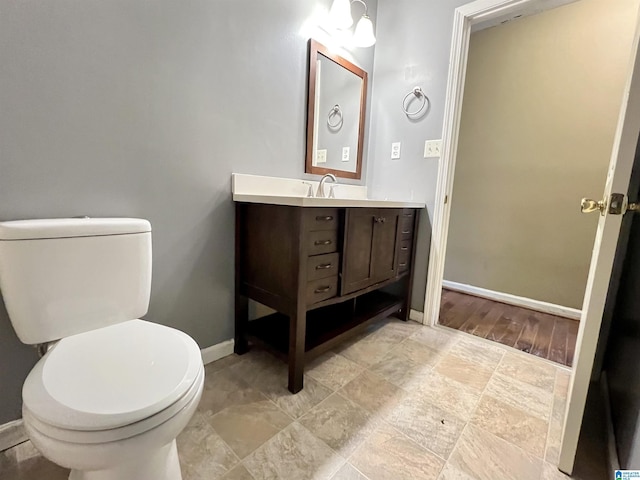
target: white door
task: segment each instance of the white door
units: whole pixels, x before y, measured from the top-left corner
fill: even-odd
[[[634,41],[630,66],[630,77],[626,85],[603,198],[607,199],[604,212],[599,221],[589,274],[576,347],[574,365],[569,392],[559,464],[559,469],[571,475],[573,469],[577,446],[602,320],[622,219],[622,215],[609,213],[609,201],[612,193],[627,194],[631,172],[638,143],[640,130],[640,59],[638,52],[639,33],[637,29]]]

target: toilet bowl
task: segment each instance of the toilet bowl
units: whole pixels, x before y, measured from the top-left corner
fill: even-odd
[[[181,331],[136,318],[147,312],[150,288],[150,226],[147,221],[131,219],[65,219],[0,223],[0,285],[11,321],[20,339],[27,343],[54,342],[28,375],[23,387],[23,420],[29,438],[46,458],[71,470],[70,480],[181,480],[181,475],[175,439],[192,417],[201,398],[204,382],[204,370],[199,347],[193,339]]]
[[[179,478],[180,469],[175,451],[175,438],[186,425],[196,409],[203,389],[204,374],[199,347],[192,339],[180,331],[140,320],[133,320],[63,339],[50,350],[29,373],[23,388],[23,417],[26,430],[34,445],[50,460],[73,471],[72,479],[83,480],[106,479],[171,480]]]

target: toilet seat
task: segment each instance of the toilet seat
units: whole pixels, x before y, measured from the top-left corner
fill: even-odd
[[[66,442],[88,444],[98,444],[127,439],[144,433],[180,415],[184,410],[189,409],[193,402],[198,402],[204,381],[204,367],[197,379],[187,393],[171,406],[152,416],[126,426],[107,430],[69,430],[53,426],[41,421],[30,412],[27,408],[23,405],[23,418],[30,426],[49,438]]]
[[[97,442],[130,436],[150,429],[176,414],[195,397],[203,378],[204,372],[199,346],[188,335],[172,328],[140,320],[132,320],[62,339],[33,368],[26,380],[23,389],[25,421],[31,420],[35,428],[52,437],[85,437]]]

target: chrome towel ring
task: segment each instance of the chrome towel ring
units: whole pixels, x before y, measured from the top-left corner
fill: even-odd
[[[430,104],[430,100],[419,86],[415,86],[404,98],[402,104],[402,108],[405,114],[410,117],[414,117],[422,113],[425,108]],[[412,95],[421,100],[421,105],[419,109],[415,112],[411,112],[408,110],[409,104],[407,101]]]
[[[329,112],[327,122],[328,126],[332,129],[338,129],[342,126],[343,122],[343,114],[340,105],[336,104]],[[337,121],[332,122],[332,117],[336,117]]]

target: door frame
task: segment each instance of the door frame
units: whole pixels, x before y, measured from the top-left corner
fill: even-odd
[[[427,279],[422,324],[436,326],[439,314],[450,218],[450,211],[459,135],[470,39],[472,27],[477,24],[491,24],[492,20],[496,20],[530,11],[540,12],[579,0],[477,0],[468,4],[456,8],[454,15],[452,42],[451,47],[443,128],[442,149],[437,178]]]

